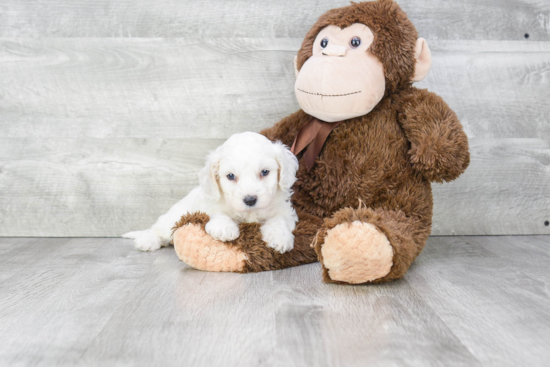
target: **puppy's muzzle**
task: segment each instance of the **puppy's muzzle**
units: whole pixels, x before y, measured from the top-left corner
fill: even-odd
[[[247,206],[252,207],[256,204],[257,200],[257,196],[246,196],[243,200],[244,202]]]

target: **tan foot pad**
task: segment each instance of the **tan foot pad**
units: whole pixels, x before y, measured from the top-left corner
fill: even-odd
[[[246,257],[244,253],[228,244],[215,240],[205,232],[201,226],[196,224],[187,224],[177,229],[173,237],[174,248],[180,260],[196,269],[207,271],[220,272],[239,272],[244,269]]]
[[[332,280],[355,284],[369,282],[386,276],[391,270],[393,258],[393,250],[386,236],[370,223],[355,221],[350,224],[346,223],[340,224],[328,231],[321,249],[323,258],[323,264],[328,270],[329,275]]]

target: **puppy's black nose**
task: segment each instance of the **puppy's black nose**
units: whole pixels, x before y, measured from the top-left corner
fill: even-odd
[[[257,196],[246,196],[243,200],[246,205],[250,207],[254,206],[256,204],[257,200]]]

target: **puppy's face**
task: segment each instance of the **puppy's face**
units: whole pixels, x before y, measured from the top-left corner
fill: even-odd
[[[206,167],[199,174],[201,185],[206,192],[218,200],[223,199],[234,212],[241,212],[265,209],[270,205],[279,190],[289,192],[290,188],[294,182],[298,163],[294,155],[281,142],[273,143],[260,134],[247,132],[233,135],[221,146],[208,156]]]
[[[246,156],[238,154],[230,154],[226,157],[222,158],[219,168],[219,182],[223,196],[227,204],[235,211],[240,212],[257,209],[263,209],[269,206],[278,188],[278,164],[274,157],[268,154],[257,154],[260,152],[252,152],[252,154]]]

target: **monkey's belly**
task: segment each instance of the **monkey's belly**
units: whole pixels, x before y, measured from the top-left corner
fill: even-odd
[[[327,217],[343,208],[364,206],[372,208],[384,208],[390,210],[400,210],[408,214],[419,215],[423,217],[431,216],[432,197],[430,184],[421,175],[414,171],[405,156],[394,156],[391,164],[370,164],[377,159],[367,155],[371,160],[366,159],[362,165],[346,166],[342,163],[333,162],[329,165],[320,160],[320,164],[330,168],[330,172],[320,172],[321,170],[300,178],[294,187],[293,204],[316,216]]]

